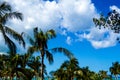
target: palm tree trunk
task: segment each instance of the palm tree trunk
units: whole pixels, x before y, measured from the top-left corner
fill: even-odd
[[[42,61],[41,62],[41,80],[44,80],[44,51],[42,51],[41,54]]]

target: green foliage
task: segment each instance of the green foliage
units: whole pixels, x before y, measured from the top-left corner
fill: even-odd
[[[97,28],[98,26],[101,30],[102,27],[107,28],[114,31],[116,33],[120,33],[120,13],[115,10],[114,10],[110,12],[109,12],[107,16],[106,17],[102,15],[101,14],[100,18],[93,18],[93,22],[94,22]]]
[[[52,39],[56,37],[55,31],[52,29],[45,32],[43,32],[40,28],[40,31],[37,27],[33,29],[34,37],[34,39],[32,39],[29,35],[27,36],[29,40],[29,41],[31,44],[31,45],[28,50],[28,53],[32,55],[34,52],[40,52],[40,58],[41,64],[42,65],[38,66],[42,68],[40,69],[41,71],[42,80],[43,80],[44,73],[45,69],[43,65],[44,65],[44,58],[46,57],[48,60],[50,64],[52,64],[54,60],[53,59],[53,54],[51,53],[61,52],[59,53],[64,53],[67,57],[71,59],[73,56],[73,54],[68,50],[64,48],[60,47],[49,49],[47,44],[48,40]]]
[[[120,76],[120,66],[119,62],[115,62],[113,63],[112,64],[112,65],[109,69],[112,75],[114,75],[116,78],[117,80],[118,76],[119,74]]]
[[[10,35],[11,36],[21,44],[23,44],[24,47],[25,45],[25,43],[21,35],[7,26],[5,26],[6,22],[11,19],[15,18],[20,20],[24,20],[23,19],[22,13],[17,12],[13,12],[12,8],[8,3],[4,2],[3,2],[1,3],[0,4],[0,31],[2,34],[6,44],[7,44],[8,47],[11,53],[16,53],[16,46],[14,42],[12,40],[8,35]]]

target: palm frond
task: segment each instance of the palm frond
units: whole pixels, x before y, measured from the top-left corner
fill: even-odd
[[[72,53],[68,50],[66,48],[59,47],[55,48],[54,48],[50,50],[54,53],[58,52],[63,53],[70,59],[71,59],[75,56],[73,56],[73,53]]]
[[[39,49],[35,46],[31,46],[33,47],[29,47],[27,51],[27,53],[31,55],[35,52],[39,51]]]
[[[17,18],[15,19],[23,20],[23,16],[22,13],[16,12],[9,12],[11,13],[7,13],[3,15],[0,19],[0,22],[3,24],[7,23],[5,22],[8,21],[10,19]]]
[[[48,51],[46,51],[46,57],[48,60],[50,64],[52,64],[54,60],[53,59],[53,55]]]
[[[19,41],[19,43],[23,45],[25,48],[25,43],[23,37],[17,32],[6,26],[4,26],[4,29],[6,33],[12,36],[15,40]]]
[[[19,65],[20,64],[22,68],[26,68],[25,67],[29,61],[29,58],[32,56],[30,54],[26,53],[24,55],[20,55],[19,59],[18,60]]]
[[[33,71],[30,69],[21,68],[17,68],[17,71],[22,72],[26,77],[26,79],[24,80],[31,80],[35,74],[34,71]]]
[[[26,33],[24,32],[22,32],[21,35],[22,37],[26,37],[29,41],[31,45],[35,45],[35,42],[33,38],[32,40],[32,37]]]
[[[31,61],[30,59],[29,62],[27,64],[29,67],[33,69],[38,73],[40,69],[41,63],[40,64],[40,59],[39,58],[41,57],[38,56],[36,57],[32,57]]]
[[[11,53],[16,53],[16,46],[12,40],[6,35],[4,30],[2,24],[0,24],[0,29],[2,33],[5,40],[5,42],[8,46],[9,49]]]
[[[10,53],[11,53],[15,54],[16,52],[17,47],[16,46],[12,40],[6,35],[4,35],[5,43],[7,44],[10,51]]]
[[[76,58],[72,58],[70,61],[70,63],[72,63],[77,67],[79,63],[77,59]]]
[[[62,69],[67,68],[68,65],[69,67],[69,61],[68,60],[66,61],[62,64],[60,68]]]
[[[49,29],[46,33],[46,37],[49,39],[53,39],[52,38],[56,37],[56,34],[54,30],[52,28],[50,31]]]
[[[0,4],[0,16],[4,15],[6,12],[10,12],[11,11],[11,7],[8,3],[4,2]]]

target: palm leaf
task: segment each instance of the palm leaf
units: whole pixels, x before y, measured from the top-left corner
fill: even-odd
[[[23,16],[22,13],[16,12],[9,12],[11,13],[7,13],[3,15],[0,19],[0,22],[3,24],[7,23],[5,22],[8,21],[10,19],[17,18],[15,19],[23,20]]]
[[[12,52],[13,54],[17,52],[16,51],[17,48],[13,41],[6,35],[4,35],[5,43],[7,44],[11,54]]]
[[[11,11],[11,7],[8,3],[4,2],[0,4],[0,16],[5,14],[7,12]]]
[[[27,53],[31,55],[35,52],[39,51],[39,49],[35,46],[31,46],[33,47],[29,47],[27,51]]]
[[[56,48],[54,48],[50,50],[54,53],[58,52],[63,53],[70,59],[71,59],[75,56],[73,56],[73,53],[72,53],[68,50],[64,48],[60,47]]]
[[[20,34],[6,26],[4,26],[4,29],[6,33],[12,36],[15,40],[19,41],[19,43],[23,45],[25,48],[25,43],[23,38]]]
[[[49,29],[46,33],[46,37],[49,39],[53,39],[52,38],[56,37],[56,34],[54,30],[52,28],[50,31]]]
[[[35,43],[34,39],[30,38],[32,37],[27,34],[28,33],[23,32],[22,31],[21,36],[26,37],[29,41],[31,45],[35,45]]]
[[[46,57],[48,60],[50,64],[52,64],[54,60],[53,59],[53,55],[48,51],[46,51]]]
[[[25,77],[26,79],[24,80],[31,80],[35,74],[34,71],[33,71],[30,69],[21,68],[17,68],[17,72],[18,71],[22,73],[27,77]]]
[[[8,46],[8,48],[9,48],[11,53],[16,53],[16,46],[12,40],[6,35],[4,30],[2,24],[0,24],[0,29],[3,35],[5,42]]]

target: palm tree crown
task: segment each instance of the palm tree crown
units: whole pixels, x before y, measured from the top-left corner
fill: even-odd
[[[21,35],[7,26],[5,25],[7,21],[13,18],[20,19],[18,20],[23,20],[23,18],[22,14],[18,12],[14,12],[12,11],[12,7],[7,3],[6,2],[2,2],[1,4],[0,2],[0,31],[2,34],[5,41],[5,42],[10,50],[11,53],[16,53],[16,45],[15,44],[9,36],[9,35],[13,37],[15,40],[19,41],[19,43],[23,44],[24,47],[25,45],[25,43]]]
[[[45,55],[48,60],[50,64],[51,63],[53,62],[53,57],[52,53],[58,52],[62,52],[67,56],[70,58],[74,57],[73,56],[73,54],[68,50],[64,48],[60,47],[49,49],[48,50],[48,45],[47,44],[48,40],[49,40],[56,37],[55,31],[52,29],[45,32],[43,32],[40,28],[40,32],[38,29],[39,28],[34,28],[33,33],[34,31],[34,39],[33,39],[29,37],[28,37],[30,42],[32,46],[30,48],[29,46],[28,53],[30,54],[36,52],[40,52],[40,55],[41,59],[40,57],[41,63],[41,74],[42,80],[43,80],[43,77],[44,73],[43,75],[44,69],[44,59]]]

